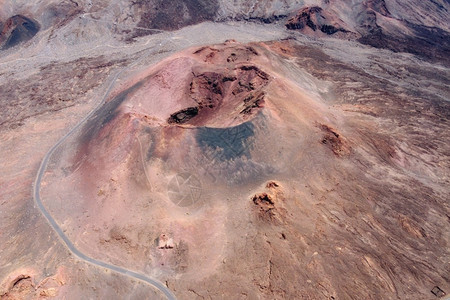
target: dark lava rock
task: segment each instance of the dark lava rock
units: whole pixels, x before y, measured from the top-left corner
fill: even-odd
[[[448,54],[450,51],[450,33],[439,28],[433,27],[429,27],[412,23],[405,20],[397,20],[410,30],[410,34],[406,34],[399,28],[394,32],[379,25],[377,21],[378,13],[393,20],[383,0],[372,0],[367,2],[366,9],[359,13],[357,19],[359,27],[359,31],[362,36],[358,40],[360,43],[372,46],[371,47],[388,49],[395,52],[403,52],[410,53],[429,60],[442,62],[448,65],[449,61]]]
[[[217,0],[208,1],[202,0],[181,0],[165,1],[161,0],[141,1],[134,1],[133,5],[136,6],[141,15],[141,19],[137,27],[164,30],[176,30],[186,26],[195,24],[214,19],[219,8]],[[134,37],[144,36],[150,33],[148,30],[137,29],[134,33]]]
[[[323,32],[329,35],[336,33],[336,32],[340,30],[339,29],[331,25],[324,25],[319,29]]]
[[[288,17],[286,16],[288,15],[281,14],[279,15],[274,15],[267,17],[246,17],[242,18],[243,20],[257,22],[265,24],[270,24],[275,23]],[[237,20],[241,20],[241,18],[236,18]]]
[[[394,36],[387,34],[378,26],[374,27],[365,35],[357,40],[361,43],[377,48],[384,48],[396,52],[404,52],[413,54],[432,61],[440,61],[447,65],[450,63],[448,53],[450,53],[450,33],[447,32],[439,28],[423,26],[403,21],[406,26],[410,28],[413,33],[412,35]]]
[[[29,40],[35,36],[38,32],[40,30],[40,26],[38,22],[30,18],[21,15],[17,15],[8,19],[1,27],[0,37],[0,41],[1,49],[7,49],[15,46],[21,43]]]
[[[185,109],[184,109],[172,114],[171,115],[168,121],[169,124],[175,123],[179,123],[181,124],[186,122],[197,115],[199,110],[197,107],[190,107]]]

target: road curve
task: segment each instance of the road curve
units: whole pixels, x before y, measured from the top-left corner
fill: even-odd
[[[111,80],[103,98],[101,100],[99,104],[89,113],[74,127],[65,135],[47,152],[40,165],[33,187],[33,194],[34,200],[38,208],[62,241],[66,245],[70,252],[81,260],[86,262],[115,272],[147,283],[154,287],[164,294],[169,300],[176,300],[175,295],[161,282],[139,273],[117,266],[89,257],[76,248],[75,246],[66,235],[45,207],[40,197],[40,191],[42,179],[47,168],[49,160],[55,150],[101,107],[105,102],[112,89],[115,82],[122,73],[138,63],[137,62],[117,72]]]

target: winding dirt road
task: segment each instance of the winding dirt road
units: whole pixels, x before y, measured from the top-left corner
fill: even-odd
[[[109,84],[104,96],[96,107],[89,113],[74,127],[55,144],[46,154],[41,163],[34,183],[33,192],[33,196],[37,207],[63,242],[67,247],[71,253],[83,261],[115,272],[147,283],[159,290],[170,300],[175,300],[176,298],[174,294],[161,282],[151,278],[143,274],[114,265],[89,257],[79,250],[75,246],[45,207],[41,200],[40,193],[42,179],[47,168],[49,160],[52,155],[58,147],[62,144],[104,104],[114,85],[119,76],[125,71],[131,68],[140,62],[140,59],[137,62],[119,71],[114,75]],[[162,47],[165,43],[158,45]],[[156,46],[147,49],[150,50]],[[170,41],[167,39],[166,43]]]

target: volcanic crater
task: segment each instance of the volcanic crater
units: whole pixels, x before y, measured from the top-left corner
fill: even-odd
[[[158,298],[160,290],[182,299],[436,299],[449,291],[449,157],[450,123],[448,52],[448,5],[446,1],[393,0],[300,2],[296,1],[148,1],[0,1],[0,38],[2,111],[0,125],[2,164],[0,214],[1,273],[0,298]],[[159,291],[138,279],[131,270],[164,283]],[[126,269],[121,275],[101,261]],[[89,258],[100,261],[96,266],[87,263]]]

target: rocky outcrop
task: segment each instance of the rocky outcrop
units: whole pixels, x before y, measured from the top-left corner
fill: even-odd
[[[341,157],[345,156],[349,154],[351,149],[347,142],[345,138],[343,138],[341,134],[337,133],[336,130],[326,125],[321,124],[319,127],[324,133],[324,135],[321,141],[321,143],[329,148],[336,156]]]
[[[306,7],[302,9],[293,17],[289,19],[285,25],[287,29],[292,30],[299,30],[303,32],[307,33],[311,31],[316,32],[321,32],[327,35],[333,35],[339,32],[344,34],[349,37],[352,33],[344,27],[343,21],[339,20],[337,17],[325,12],[321,7],[315,6],[313,7]]]
[[[189,107],[172,113],[167,121],[170,124],[189,124],[199,126],[207,124],[212,119],[219,116],[228,115],[230,119],[237,115],[243,120],[255,115],[263,106],[265,94],[263,89],[268,83],[270,79],[269,75],[256,66],[247,62],[259,55],[253,47],[232,47],[233,42],[227,42],[225,46],[217,47],[204,47],[199,49],[194,52],[195,56],[203,60],[207,64],[215,63],[224,65],[224,67],[220,72],[212,71],[204,71],[199,68],[195,68],[193,72],[193,77],[189,85],[188,95],[197,105],[193,107]]]
[[[268,75],[255,66],[250,65],[246,65],[234,69],[231,73],[227,74],[213,73],[208,72],[196,75],[193,79],[190,85],[190,96],[194,101],[198,103],[197,107],[187,109],[186,113],[192,117],[187,118],[183,118],[183,122],[178,121],[177,123],[183,123],[198,115],[195,123],[200,124],[201,119],[209,116],[219,110],[225,105],[230,102],[234,102],[238,109],[240,114],[249,116],[254,114],[264,105],[264,92],[260,90],[268,83],[269,79]],[[173,120],[171,115],[169,123]]]
[[[410,22],[402,19],[397,19],[393,17],[387,8],[385,1],[379,0],[366,1],[366,3],[356,17],[357,29],[361,36],[358,41],[364,44],[379,48],[388,49],[395,52],[407,52],[427,59],[448,62],[448,55],[446,55],[450,50],[450,34],[444,30]]]
[[[395,52],[407,52],[429,60],[440,61],[449,64],[448,54],[450,50],[450,33],[440,28],[423,25],[427,20],[415,23],[396,17],[389,11],[384,0],[370,0],[350,8],[355,11],[351,17],[345,16],[346,21],[352,24],[346,24],[337,13],[346,5],[338,2],[328,3],[322,7],[316,6],[303,8],[294,16],[289,19],[285,25],[288,30],[296,30],[308,35],[318,37],[331,36],[344,39],[357,39],[360,43],[374,47],[388,49]],[[445,6],[440,9],[445,10]]]
[[[284,194],[282,188],[279,183],[273,181],[269,181],[265,187],[264,192],[259,193],[254,195],[251,199],[257,211],[257,219],[265,224],[278,225],[282,224],[285,221],[287,213],[284,203],[285,199]]]
[[[310,27],[311,29],[315,31],[317,29],[318,25],[321,26],[317,23],[322,22],[323,18],[321,14],[322,10],[320,7],[309,7],[302,9],[298,14],[298,15],[290,19],[286,25],[287,29],[302,29],[306,26]]]
[[[57,297],[61,288],[66,284],[64,276],[59,268],[58,272],[52,276],[41,278],[35,277],[35,270],[29,269],[20,269],[15,272],[9,274],[7,279],[11,279],[7,282],[0,283],[0,298],[5,300],[26,299],[40,299],[50,297]],[[29,270],[29,273],[25,272]]]

